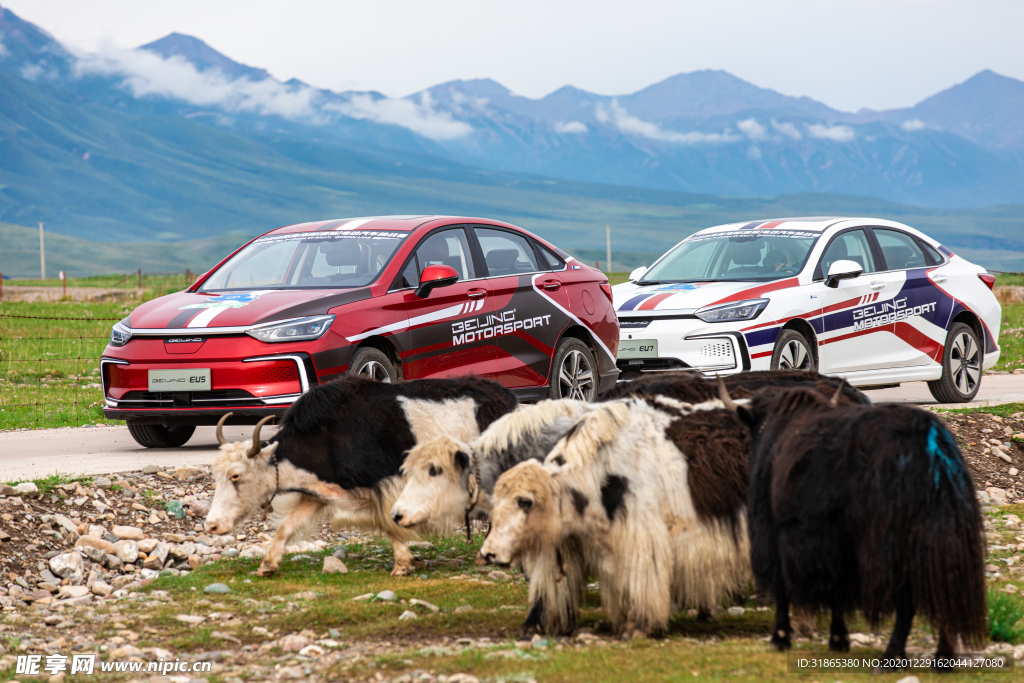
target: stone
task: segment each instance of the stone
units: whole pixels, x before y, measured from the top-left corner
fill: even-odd
[[[397,600],[397,595],[393,591],[385,590],[378,593],[375,597],[376,600],[385,601],[389,601],[389,602]]]
[[[64,586],[60,588],[59,597],[79,598],[90,594],[91,590],[85,586]]]
[[[103,554],[114,554],[115,550],[114,545],[107,541],[90,535],[86,535],[79,538],[75,545],[76,548],[93,548],[102,551]]]
[[[124,645],[108,653],[110,660],[125,659],[131,657],[136,657],[143,658],[144,654],[142,650],[132,645]]]
[[[276,676],[282,680],[299,680],[307,678],[307,674],[303,666],[286,666],[276,670]]]
[[[161,470],[155,465],[146,465],[140,470],[144,474],[154,474]]]
[[[996,487],[987,487],[986,490],[991,500],[991,504],[1001,506],[1006,504],[1006,492],[1004,489]]]
[[[188,557],[188,563],[190,570],[195,570],[200,568],[204,564],[204,560],[201,556],[197,554],[193,554]]]
[[[84,563],[81,555],[75,552],[71,552],[56,556],[49,561],[49,565],[50,569],[54,574],[62,579],[68,579],[73,582],[81,582],[84,577]]]
[[[77,526],[69,519],[65,516],[60,514],[56,514],[52,516],[54,522],[57,524],[69,534],[77,531]]]
[[[13,487],[16,493],[16,494],[31,498],[37,497],[39,494],[38,486],[32,482],[23,482]]]
[[[163,536],[164,540],[170,543],[175,543],[179,544],[184,543],[187,539],[185,535],[174,533],[164,533]]]
[[[99,580],[93,584],[92,589],[93,594],[101,597],[105,597],[111,594],[114,589],[102,580]]]
[[[321,646],[314,644],[310,644],[300,650],[299,653],[300,656],[313,657],[318,657],[323,655],[325,651]]]
[[[177,621],[185,623],[194,625],[199,624],[205,621],[207,617],[199,615],[194,615],[180,614],[175,617]]]
[[[214,583],[206,586],[203,590],[204,593],[211,593],[218,594],[231,593],[232,589],[224,583]]]
[[[424,607],[435,613],[439,612],[439,608],[435,605],[426,601],[414,598],[409,601],[410,606],[414,606],[418,605]]]
[[[191,555],[195,554],[196,550],[196,544],[192,543],[181,543],[183,544],[171,546],[169,553],[171,557],[177,560],[186,560]]]
[[[349,570],[343,561],[335,556],[329,556],[324,558],[322,573],[325,574],[347,574]]]
[[[310,644],[309,639],[304,636],[296,634],[292,634],[284,637],[279,641],[279,645],[284,652],[298,652]]]
[[[425,541],[417,541],[408,543],[408,547],[416,549],[429,550],[434,550],[435,546],[431,542]]]
[[[208,515],[213,502],[208,499],[198,499],[189,503],[185,513],[190,517],[204,518]]]
[[[133,540],[122,540],[114,544],[114,549],[113,553],[124,563],[128,564],[132,564],[136,562],[138,558],[140,549],[139,544]]]
[[[176,468],[174,472],[174,478],[180,480],[184,480],[190,477],[196,477],[204,475],[204,470],[198,467],[190,466]]]
[[[182,519],[186,516],[182,504],[178,501],[168,501],[164,506],[167,513],[177,519]]]
[[[224,552],[224,557],[239,557],[245,559],[259,559],[263,557],[266,551],[260,546],[252,546],[240,552],[234,549],[230,549]]]
[[[102,565],[105,561],[107,554],[101,549],[89,546],[83,547],[82,551],[89,560],[95,563]]]
[[[370,600],[375,597],[373,593],[366,593],[368,594],[363,594],[359,596],[352,598],[352,601],[359,601]]]
[[[112,482],[110,479],[103,477],[97,477],[93,479],[93,485],[99,488],[104,490],[108,489],[112,486]]]
[[[159,542],[146,559],[143,564],[145,568],[157,570],[162,569],[167,560],[169,552],[169,546],[165,543]]]
[[[409,610],[405,610],[399,617],[399,620],[410,620],[418,618],[415,612]]]
[[[347,555],[347,549],[343,546],[341,546],[332,553],[332,557],[342,560],[346,559]]]
[[[159,540],[155,539],[145,539],[138,542],[137,547],[139,552],[150,553],[153,551],[160,542]]]
[[[474,609],[469,605],[461,605],[454,610],[455,613],[463,613],[470,612]]]
[[[507,582],[512,580],[512,577],[505,572],[496,570],[488,573],[488,578],[497,581]]]

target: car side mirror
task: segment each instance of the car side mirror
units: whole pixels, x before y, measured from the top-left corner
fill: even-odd
[[[639,267],[630,272],[628,279],[631,282],[635,282],[641,278],[647,272],[647,267]]]
[[[429,265],[424,268],[420,276],[420,283],[414,294],[420,298],[427,298],[434,288],[445,287],[455,284],[459,278],[458,272],[450,266],[444,265]]]
[[[860,276],[863,272],[863,267],[854,261],[848,260],[838,260],[830,265],[825,285],[830,288],[837,288],[840,280],[854,278]]]

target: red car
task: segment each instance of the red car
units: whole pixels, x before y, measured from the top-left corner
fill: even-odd
[[[133,438],[146,447],[175,447],[186,443],[197,425],[212,425],[226,412],[234,413],[229,423],[250,424],[267,415],[279,415],[308,388],[347,373],[368,375],[382,381],[475,375],[496,380],[525,400],[570,397],[589,400],[615,384],[619,330],[606,277],[554,246],[511,224],[474,218],[423,216],[393,216],[312,222],[275,229],[247,243],[183,291],[144,303],[115,326],[101,362],[106,418],[126,421]]]

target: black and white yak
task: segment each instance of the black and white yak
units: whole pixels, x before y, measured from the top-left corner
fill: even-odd
[[[937,657],[952,656],[957,638],[966,644],[983,642],[986,631],[983,524],[971,475],[954,438],[937,416],[919,408],[896,404],[838,406],[817,392],[789,388],[754,396],[749,406],[735,407],[752,432],[749,522],[752,568],[758,584],[775,595],[777,610],[771,645],[781,650],[791,647],[789,606],[832,613],[829,647],[836,652],[850,649],[845,617],[858,609],[873,626],[895,611],[896,623],[884,657],[903,657],[914,614],[922,614],[939,630]]]
[[[404,575],[413,570],[412,557],[407,545],[417,534],[393,522],[389,512],[402,487],[400,470],[407,452],[419,443],[445,435],[467,441],[517,405],[515,395],[496,383],[481,379],[432,379],[386,384],[355,375],[320,385],[300,397],[283,416],[281,427],[269,443],[260,443],[259,432],[264,420],[256,426],[252,440],[227,444],[218,425],[220,449],[212,467],[217,490],[204,528],[211,534],[229,533],[262,508],[273,504],[274,516],[281,521],[259,569],[260,576],[270,575],[278,568],[285,545],[293,535],[309,531],[327,515],[335,528],[351,526],[381,531],[391,540],[395,556],[394,575]]]
[[[736,414],[717,400],[691,406],[663,396],[651,401],[635,398],[602,403],[583,415],[549,454],[544,464],[526,460],[501,476],[495,485],[491,530],[481,550],[487,561],[505,565],[526,556],[558,558],[555,550],[569,538],[579,538],[582,552],[596,556],[602,603],[616,632],[626,635],[659,633],[665,629],[671,612],[689,607],[709,608],[743,588],[749,576],[746,522],[748,431]],[[552,588],[532,585],[535,580],[551,581],[551,573],[531,577],[531,604],[527,623],[543,623],[546,610],[566,607],[545,601]]]

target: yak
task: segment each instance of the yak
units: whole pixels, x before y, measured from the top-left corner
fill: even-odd
[[[413,570],[412,557],[407,545],[417,534],[395,524],[389,513],[402,485],[400,470],[406,454],[415,444],[445,435],[467,441],[517,405],[515,395],[497,383],[477,378],[420,380],[388,384],[357,376],[350,376],[315,387],[298,399],[284,414],[279,432],[265,445],[259,439],[259,432],[267,417],[256,426],[252,439],[241,443],[226,443],[219,424],[217,432],[221,447],[212,467],[217,490],[204,526],[209,533],[228,534],[257,511],[273,504],[275,519],[282,520],[258,570],[260,576],[272,575],[278,567],[288,538],[313,528],[326,514],[335,528],[354,526],[381,531],[391,540],[395,556],[394,575],[404,575]]]
[[[781,651],[791,647],[789,607],[831,612],[829,648],[846,652],[850,645],[844,618],[858,609],[873,626],[895,611],[897,620],[884,657],[902,658],[915,613],[924,615],[939,630],[937,657],[952,656],[957,638],[968,644],[983,642],[986,624],[983,523],[971,475],[954,438],[936,415],[912,406],[893,404],[844,406],[806,389],[790,388],[756,395],[747,406],[730,405],[751,430],[749,524],[752,570],[758,586],[773,593],[777,610],[770,644]]]

